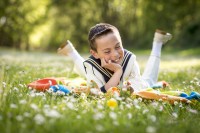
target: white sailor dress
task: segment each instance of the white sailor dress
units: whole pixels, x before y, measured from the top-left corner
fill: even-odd
[[[120,79],[120,83],[118,84],[123,84],[124,81],[128,81],[131,83],[131,87],[133,88],[135,92],[146,88],[149,86],[147,82],[144,79],[143,81],[141,74],[140,76],[140,71],[139,66],[136,60],[136,56],[132,53],[129,51],[124,49],[124,57],[122,63],[122,68],[123,72],[121,77]],[[91,55],[88,59],[83,62],[84,67],[85,69],[87,81],[89,83],[92,81],[94,81],[98,86],[101,90],[102,92],[106,93],[105,86],[104,86],[109,80],[112,77],[113,73],[109,70],[101,66],[101,62],[100,59],[96,59]]]

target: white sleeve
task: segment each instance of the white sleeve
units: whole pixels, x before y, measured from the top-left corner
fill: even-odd
[[[137,61],[136,60],[136,56],[133,60],[133,66],[131,68],[131,72],[129,76],[128,80],[131,84],[131,86],[134,90],[135,92],[139,91],[143,89],[145,89],[149,87],[148,83],[144,80],[140,74],[140,69]]]
[[[90,64],[86,62],[84,62],[85,72],[86,70],[86,75],[87,83],[90,84],[91,83],[91,79],[92,80],[96,83],[99,88],[99,89],[105,85],[105,81],[102,75],[99,71],[97,71],[95,67],[94,67]]]

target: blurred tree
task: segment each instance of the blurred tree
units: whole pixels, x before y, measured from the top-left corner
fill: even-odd
[[[0,3],[0,9],[1,7],[0,14],[0,46],[7,46],[14,47],[18,49],[19,49],[23,48],[28,50],[30,46],[29,45],[29,36],[36,26],[37,26],[45,21],[48,7],[48,0],[45,0],[38,2],[34,0],[26,0],[28,1],[20,0],[2,0]]]
[[[28,49],[37,44],[39,48],[43,48],[55,50],[62,43],[69,39],[79,51],[88,51],[88,46],[87,35],[90,27],[101,22],[111,23],[119,29],[125,48],[132,49],[139,48],[145,49],[151,47],[154,31],[158,28],[169,32],[173,34],[175,38],[170,43],[176,43],[176,47],[198,47],[200,42],[198,37],[200,24],[200,0],[188,0],[184,1],[180,0],[171,1],[159,0],[155,1],[151,0],[128,0],[124,1],[118,0],[81,0],[77,1],[71,0],[45,0],[41,1],[29,0],[24,1],[22,0],[2,0],[0,3],[0,46],[5,46]],[[192,43],[191,46],[187,44]]]
[[[182,40],[186,41],[186,38],[179,37],[182,33],[184,28],[187,27],[194,22],[195,23],[200,20],[199,14],[200,10],[200,1],[196,0],[187,0],[183,2],[182,0],[170,1],[161,0],[153,1],[149,0],[151,1],[142,1],[142,8],[143,16],[142,20],[143,26],[142,30],[139,32],[145,33],[146,36],[144,40],[145,41],[140,44],[146,45],[145,44],[144,42],[148,42],[149,45],[151,43],[149,42],[153,36],[152,35],[154,29],[158,28],[169,32],[173,34],[174,36],[173,42],[177,44],[173,46],[182,47],[183,44],[179,43],[183,41],[179,41]],[[193,46],[199,46],[199,43],[194,43]],[[191,34],[188,31],[187,34]],[[200,25],[200,23],[196,25]]]

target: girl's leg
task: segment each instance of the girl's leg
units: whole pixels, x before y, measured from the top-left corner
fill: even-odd
[[[62,46],[57,50],[58,54],[68,56],[72,59],[75,65],[75,67],[77,71],[78,74],[85,77],[85,72],[83,64],[84,60],[83,56],[82,58],[81,56],[74,47],[72,43],[68,40],[67,43]]]
[[[146,80],[149,84],[151,86],[157,82],[159,70],[160,60],[162,45],[166,43],[166,42],[172,38],[172,35],[168,33],[158,30],[157,29],[154,35],[153,45],[151,53],[146,66],[144,72],[142,76],[144,80]]]

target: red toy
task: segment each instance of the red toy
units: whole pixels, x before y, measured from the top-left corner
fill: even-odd
[[[49,89],[50,87],[50,86],[59,84],[63,84],[66,82],[64,82],[66,78],[62,77],[58,78],[50,77],[51,78],[46,78],[40,79],[28,84],[28,87],[30,87],[39,91],[45,91]]]

